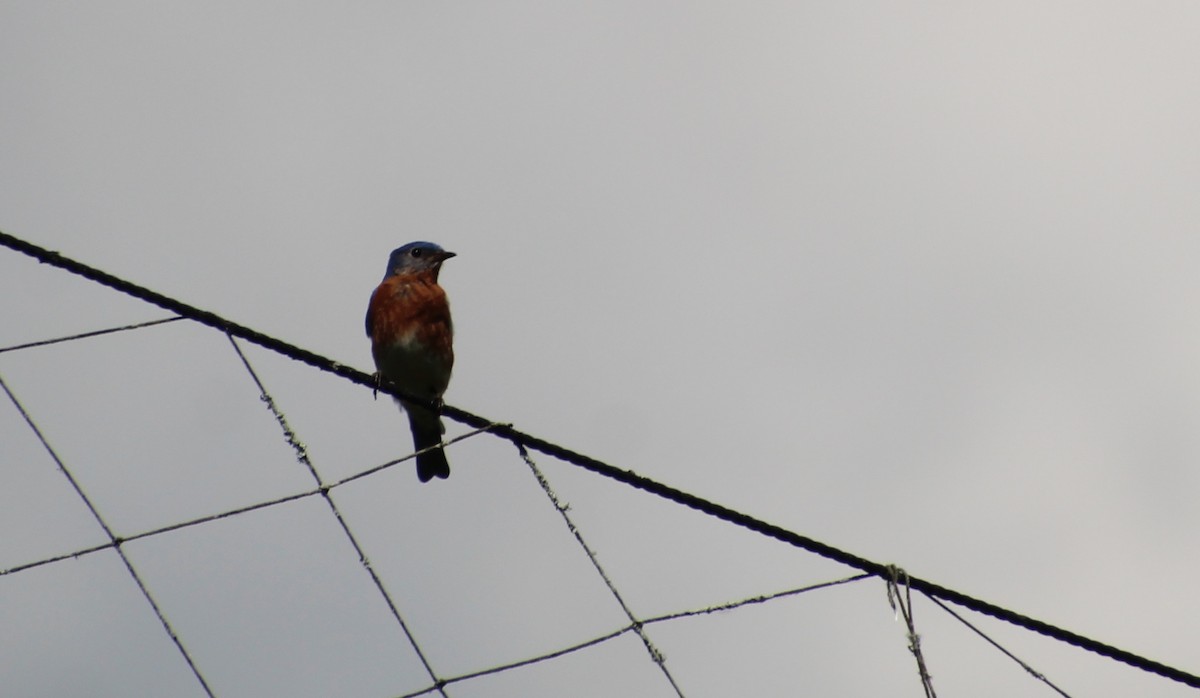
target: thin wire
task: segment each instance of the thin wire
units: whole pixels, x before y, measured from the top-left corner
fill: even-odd
[[[704,608],[667,614],[648,618],[643,620],[641,624],[646,625],[688,617],[709,614],[731,610],[748,605],[759,604],[812,591],[846,584],[866,579],[872,578],[874,575],[864,573],[844,578],[756,597],[748,598],[737,601]]]
[[[626,626],[620,629],[601,636],[535,657],[464,674],[443,680],[442,684],[445,685],[496,674],[554,659],[609,641],[625,634],[632,630],[632,626]],[[412,698],[432,692],[435,687],[430,687],[419,691],[402,695],[397,698]]]
[[[4,576],[21,572],[38,567],[71,559],[77,559],[86,555],[108,549],[114,547],[114,542],[109,542],[73,551],[69,553],[58,554],[51,557],[17,565],[0,571],[0,576]]]
[[[594,552],[586,542],[578,528],[568,513],[568,506],[562,504],[544,476],[524,447],[518,443],[517,449],[548,498],[557,511],[603,581],[631,623],[631,627],[644,644],[652,660],[657,664],[672,687],[680,698],[684,698],[683,693],[665,663],[665,657],[655,646],[643,628],[643,623],[635,616],[598,560]]]
[[[44,346],[114,333],[145,328],[186,319],[180,316],[161,319],[82,333],[78,334],[32,342],[0,348],[0,353],[8,352]]]
[[[1012,653],[935,597],[926,595],[930,600],[977,634],[998,650],[1018,664],[1034,678],[1046,684],[1064,698],[1072,698],[1066,692],[1051,681],[1043,674],[1035,669]]]
[[[911,598],[911,589],[908,584],[908,576],[904,570],[895,566],[891,566],[891,576],[887,583],[887,596],[889,604],[894,612],[898,612],[903,616],[907,629],[908,649],[914,656],[926,698],[937,698],[932,685],[932,680],[927,668],[920,644],[920,637],[916,631]]]
[[[406,461],[413,459],[422,454],[439,449],[460,442],[477,435],[493,431],[496,427],[505,426],[498,423],[493,423],[476,429],[433,446],[423,448],[403,457],[369,468],[336,481],[328,486],[330,490],[362,478],[367,477]]]
[[[420,661],[440,694],[446,698],[444,683],[437,675],[413,633],[404,619],[382,579],[375,570],[361,545],[333,499],[331,492],[309,457],[305,446],[298,439],[288,423],[233,336],[227,335],[233,348],[260,392],[260,398],[266,405],[280,426],[288,443],[293,449],[299,462],[305,466],[318,486],[320,492],[358,557],[364,569],[369,575]]]
[[[174,644],[204,691],[211,698],[215,697],[212,690],[192,657],[185,647],[147,586],[122,547],[124,541],[114,533],[40,429],[0,375],[0,386],[16,409],[70,484],[105,534],[141,593],[153,610],[163,628]]]
[[[708,500],[606,463],[544,440],[507,427],[498,427],[495,433],[513,442],[542,452],[583,468],[719,519],[887,580],[889,576],[888,566],[858,556]],[[928,595],[936,597],[1134,667],[1200,689],[1200,677],[999,606],[920,578],[909,576],[906,581],[909,586]],[[448,406],[443,413],[464,423],[475,425],[483,419]]]
[[[294,501],[321,494],[325,490],[331,490],[415,458],[419,454],[437,447],[432,447],[392,460],[346,477],[325,486],[250,504],[188,520],[170,524],[120,538],[122,544],[163,534]],[[89,547],[22,564],[0,571],[0,577],[37,567],[80,557],[114,547],[115,543],[111,542]],[[487,432],[488,428],[474,430],[449,440],[444,445],[450,445]]]
[[[448,678],[443,681],[446,685],[527,666],[550,660],[610,641],[628,633],[636,631],[636,627],[689,617],[733,610],[747,605],[758,604],[787,597],[871,578],[873,575],[861,574],[841,579],[825,582],[771,594],[753,597],[709,607],[666,614],[645,619],[637,623],[631,623],[609,633],[544,654]],[[402,695],[397,698],[414,698],[431,692],[435,687],[429,687],[418,691]]]
[[[888,567],[661,483],[496,422],[451,406],[440,406],[443,416],[476,428],[495,425],[491,431],[502,438],[719,519],[888,580]],[[0,244],[37,259],[183,316],[363,386],[434,409],[438,406],[402,391],[388,381],[382,385],[371,375],[138,285],[0,231]],[[1200,689],[1200,676],[1187,672],[916,577],[909,577],[908,584],[919,591],[1145,671]]]
[[[868,573],[842,579],[708,607],[658,616],[639,621],[634,618],[573,523],[565,514],[567,508],[558,501],[552,490],[547,490],[548,495],[624,609],[631,619],[629,625],[605,635],[535,657],[441,680],[431,675],[436,685],[402,697],[408,698],[427,694],[450,684],[543,662],[594,646],[633,631],[640,635],[645,644],[647,640],[641,626],[687,617],[724,611],[868,578]],[[333,483],[310,490],[166,526],[132,535],[116,541],[0,571],[1,576],[38,566],[108,549],[124,543],[228,517],[317,495],[414,458],[414,453],[348,476]],[[238,345],[231,336],[230,341],[260,390],[260,396],[280,425],[286,440],[296,453],[298,460],[308,466],[319,484],[321,480],[308,458],[306,448],[289,426]],[[448,441],[448,445],[488,431],[486,426]],[[544,488],[550,487],[533,464],[535,474]],[[661,654],[650,645],[651,655],[661,662]],[[531,461],[525,453],[526,462]],[[370,571],[369,562],[364,561]]]
[[[562,656],[612,639],[644,625],[735,608],[745,605],[759,603],[811,590],[869,578],[870,574],[860,574],[840,580],[748,599],[721,605],[649,618],[603,636],[537,657],[444,680],[442,685],[516,668]],[[194,520],[175,524],[82,550],[0,571],[1,576],[38,566],[116,547],[125,542],[283,503],[325,492],[331,488],[369,475],[414,457],[413,454],[352,475],[326,487],[304,492]],[[184,319],[176,317],[162,319],[1,348],[0,353],[49,345],[112,333],[148,327]],[[1045,683],[1065,698],[1071,697],[1040,672],[1035,670],[933,596],[928,596],[931,600],[1018,664],[1034,677]],[[285,437],[304,463],[307,458],[306,448],[298,440],[267,394],[263,391],[263,398],[283,428]],[[919,644],[916,648],[909,646],[917,657],[927,695],[932,695],[932,689],[920,655]],[[910,614],[904,612],[910,631],[910,640],[915,637]],[[421,695],[436,690],[435,686],[409,696]],[[889,585],[889,602],[893,599],[894,580]],[[234,346],[245,364],[246,359],[234,341]],[[486,429],[480,429],[466,436],[482,433]],[[553,501],[553,493],[548,491]],[[585,550],[591,553],[584,543]]]

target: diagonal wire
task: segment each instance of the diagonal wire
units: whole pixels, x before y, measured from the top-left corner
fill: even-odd
[[[125,536],[120,539],[121,544],[174,531],[322,494],[326,490],[331,490],[389,468],[412,459],[421,453],[441,446],[439,445],[398,458],[353,474],[327,485],[195,518],[166,525],[138,533]],[[0,570],[0,577],[37,567],[80,557],[114,547],[116,543],[110,542],[88,547]],[[446,446],[488,432],[487,427],[468,432],[445,442]]]
[[[865,573],[840,580],[750,598],[709,607],[652,617],[596,638],[532,658],[458,676],[442,681],[443,685],[506,671],[556,658],[611,640],[645,625],[692,616],[729,610],[750,604],[756,604],[821,588],[836,585],[871,577]],[[328,489],[353,481],[414,457],[414,453],[349,476],[327,486],[251,505],[125,537],[119,542],[123,543],[284,503],[319,494]],[[176,317],[74,335],[1,349],[0,352],[36,347],[172,322],[184,318]],[[274,405],[273,400],[259,385],[262,397],[284,431],[285,438],[303,463],[307,455],[306,450]],[[109,542],[45,560],[0,571],[0,576],[20,571],[43,564],[73,558],[114,547],[119,543]],[[423,695],[438,689],[436,685],[407,696]],[[449,443],[486,431],[481,429],[453,440]],[[245,355],[238,350],[241,359],[246,363]]]
[[[446,685],[500,673],[558,658],[590,647],[598,645],[621,636],[632,630],[632,626],[627,625],[619,629],[598,637],[553,651],[542,655],[460,675],[445,679],[442,683]],[[397,698],[412,698],[430,693],[436,688],[432,686],[415,692],[404,694]]]
[[[586,542],[578,528],[568,513],[568,506],[562,504],[544,476],[524,447],[518,443],[518,451],[552,504],[561,516],[570,531],[586,554],[595,569],[631,623],[631,627],[644,644],[651,658],[659,667],[667,680],[680,698],[684,698],[682,691],[666,665],[664,656],[655,646],[643,628],[643,623],[635,616],[598,560],[594,552]]]
[[[115,547],[116,543],[110,540],[109,542],[76,550],[68,553],[64,553],[30,562],[19,564],[10,568],[0,570],[0,577],[21,572],[38,567],[71,559],[77,559],[81,557]],[[131,538],[124,538],[125,543]]]
[[[61,337],[48,339],[16,345],[0,348],[0,353],[8,352],[44,346],[114,333],[144,328],[186,319],[180,315],[172,317],[87,332]]]
[[[437,406],[402,391],[389,382],[382,385],[371,375],[149,289],[0,231],[0,245],[4,246],[190,319],[363,386],[433,409],[440,408],[444,416],[477,429],[491,425],[491,432],[502,438],[732,524],[887,580],[889,576],[888,566],[842,550],[714,502],[620,468],[546,440],[449,405]],[[908,577],[909,586],[927,595],[933,596],[1150,673],[1200,689],[1200,676],[1028,616],[918,577]]]
[[[781,592],[753,597],[699,609],[688,610],[651,617],[636,623],[631,623],[609,633],[537,656],[463,674],[446,679],[444,683],[449,684],[500,673],[550,660],[610,641],[635,630],[638,625],[642,626],[689,617],[733,610],[744,606],[763,603],[812,591],[828,588],[873,577],[867,574],[858,574],[850,577],[806,586]],[[397,698],[415,698],[433,691],[435,687],[429,687],[422,690],[402,695]]]
[[[1044,683],[1064,698],[1071,698],[1066,692],[1051,681],[1043,674],[1039,672],[998,643],[937,598],[926,594],[929,599],[971,630],[977,634],[998,650],[1018,664],[1034,678]]]
[[[297,460],[307,468],[317,485],[321,494],[358,557],[360,562],[373,581],[391,613],[398,623],[409,643],[432,680],[437,690],[444,698],[448,698],[444,688],[444,681],[437,676],[416,638],[401,614],[396,604],[381,578],[375,570],[361,545],[333,499],[330,490],[318,472],[308,455],[306,447],[298,439],[245,355],[233,335],[227,335],[231,344],[259,391],[260,397],[279,424],[288,443],[294,450]]]
[[[872,576],[864,573],[833,582],[761,596],[711,607],[648,618],[603,636],[530,659],[458,676],[443,681],[442,685],[500,672],[559,657],[615,638],[639,627],[663,621],[732,609],[749,604],[760,603],[814,589],[864,579]],[[319,494],[338,485],[364,477],[411,458],[414,454],[358,473],[325,487],[237,509],[212,516],[172,525],[41,561],[0,571],[1,576],[38,566],[116,547],[122,543],[153,535]],[[47,346],[60,343],[149,327],[186,319],[180,316],[160,319],[32,342],[0,348],[0,353]],[[928,596],[932,601],[1021,666],[1030,674],[1066,698],[1070,696],[1039,672],[1017,657],[933,596]],[[264,391],[263,395],[284,431],[286,440],[298,453],[306,457],[306,452]],[[920,654],[919,641],[909,644],[917,659],[927,696],[932,696],[932,688]],[[910,640],[915,637],[909,616],[906,612]],[[422,695],[438,689],[436,685],[410,696]],[[889,582],[889,601],[892,601],[893,584]],[[470,434],[482,433],[482,428]]]
[[[35,567],[113,548],[122,543],[295,500],[322,493],[322,487],[312,490],[168,526],[38,561],[0,570],[0,577]],[[118,332],[144,328],[185,319],[180,316],[171,317],[0,348],[0,353],[45,346]],[[444,683],[456,682],[560,656],[616,637],[633,629],[632,624],[613,633],[533,659],[448,679]],[[1066,698],[1071,697],[1042,674],[1014,655],[944,604],[936,596],[926,595],[935,603],[1025,669],[1030,674]],[[683,617],[724,610],[751,603],[759,603],[810,589],[812,587],[743,600],[730,604],[646,619],[641,621],[642,625]],[[350,476],[327,486],[329,489],[372,474],[415,456],[414,454],[400,459],[396,459]],[[826,586],[867,578],[870,574],[862,574],[822,585]],[[452,443],[487,430],[476,430],[447,443]],[[294,448],[303,444],[293,443],[294,434],[286,430],[285,435]],[[436,689],[432,687],[415,695],[426,693]]]
[[[147,586],[122,547],[124,540],[115,534],[40,429],[1,376],[0,386],[74,490],[105,534],[143,596],[150,605],[163,628],[174,644],[204,691],[210,698],[214,695],[208,683],[173,628]]]
[[[103,522],[75,481],[60,463],[60,467],[89,507],[110,538],[111,542],[42,561],[0,571],[0,575],[13,573],[39,565],[71,558],[76,558],[81,555],[111,548],[116,548],[150,603],[158,610],[157,605],[120,548],[121,544],[130,540],[212,520],[269,506],[286,502],[320,493],[327,499],[344,530],[350,537],[364,564],[389,602],[389,603],[408,636],[407,628],[396,612],[378,578],[371,569],[369,562],[362,556],[362,552],[344,520],[340,515],[329,496],[329,490],[332,486],[368,475],[394,463],[392,462],[366,471],[329,486],[321,485],[318,489],[223,513],[215,516],[177,524],[133,537],[122,539],[116,538]],[[599,566],[593,554],[567,516],[565,508],[559,505],[548,485],[529,458],[527,453],[522,448],[522,453],[556,506],[567,521],[572,530],[616,598],[631,619],[631,625],[624,629],[608,636],[554,653],[550,656],[557,656],[589,646],[631,630],[640,630],[643,625],[683,616],[711,612],[734,606],[717,607],[639,621],[634,619],[625,603],[605,573]],[[93,331],[6,347],[0,348],[0,353],[45,346],[118,332],[138,329],[181,320],[182,315],[150,321]],[[231,335],[227,335],[248,370],[259,386],[262,393],[262,399],[266,402],[280,424],[289,443],[296,451],[300,460],[307,465],[319,484],[320,479],[308,458],[303,444],[296,440],[295,435],[289,428],[283,415],[278,411]],[[933,601],[1001,651],[1018,663],[1036,678],[1043,681],[1062,695],[1067,695],[1044,676],[1030,667],[938,600],[936,596],[929,595]],[[910,615],[901,600],[900,607],[904,614],[909,627],[910,649],[916,657],[927,696],[932,696],[932,687],[920,653],[919,644],[914,631]],[[662,663],[661,653],[656,650],[643,633],[639,632],[651,655],[666,672],[666,667]],[[40,439],[43,436],[5,385],[4,388]],[[771,598],[797,592],[793,591],[770,596],[746,600],[735,604],[740,605],[747,603],[760,603]],[[895,576],[894,576],[889,583],[889,601],[892,601],[893,588],[899,601],[899,592]],[[43,438],[43,443],[57,462],[57,456]],[[179,646],[179,642],[167,624],[167,630]],[[414,643],[414,649],[421,654],[410,634],[409,641]],[[471,675],[465,675],[454,680],[461,680],[472,677]],[[848,579],[860,579],[869,575],[859,575]],[[531,661],[527,660],[513,666],[523,666]],[[667,676],[674,687],[675,683],[668,672]],[[160,619],[166,625],[165,619],[160,615]],[[437,680],[430,670],[431,678]],[[911,599],[909,598],[909,608],[911,608]],[[906,591],[910,591],[910,587],[906,587]],[[425,658],[421,656],[423,663]],[[427,662],[425,667],[429,669]],[[203,679],[199,677],[203,684]]]
[[[887,583],[887,595],[889,604],[894,612],[898,612],[904,619],[907,629],[908,649],[914,656],[926,698],[937,698],[932,685],[932,680],[927,668],[920,644],[920,638],[916,631],[911,598],[911,588],[908,584],[908,577],[906,571],[894,565],[890,567],[891,575]]]
[[[840,579],[741,600],[704,608],[661,615],[644,619],[641,624],[646,625],[688,617],[722,612],[742,607],[748,605],[759,604],[808,592],[842,585],[870,578],[874,575],[863,573]]]

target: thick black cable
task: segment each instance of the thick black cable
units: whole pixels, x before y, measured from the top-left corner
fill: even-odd
[[[885,580],[890,578],[889,566],[863,558],[729,508],[617,467],[507,426],[498,424],[489,431],[508,440],[725,521],[871,574]],[[170,311],[351,381],[412,402],[434,408],[430,403],[400,391],[389,383],[381,384],[371,375],[138,285],[0,231],[0,244]],[[996,618],[1131,666],[1200,689],[1200,676],[1155,661],[916,577],[909,577],[909,586],[921,592]],[[440,411],[447,417],[476,428],[492,425],[493,421],[445,404]]]
[[[930,600],[939,607],[982,638],[996,649],[1018,664],[1029,674],[1034,678],[1044,683],[1064,698],[1071,698],[1071,696],[1034,668],[1011,652],[985,633],[935,597],[929,596]]]

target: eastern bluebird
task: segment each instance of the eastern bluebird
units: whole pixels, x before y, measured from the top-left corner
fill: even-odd
[[[442,262],[456,255],[430,242],[412,242],[394,250],[390,256],[384,278],[372,294],[366,317],[366,332],[372,343],[372,354],[379,373],[405,392],[439,405],[450,378],[454,358],[452,344],[453,331],[447,296],[437,282]],[[416,451],[438,445],[445,430],[438,413],[408,401],[396,400],[407,411]],[[440,448],[417,455],[416,464],[419,481],[426,482],[434,477],[447,478],[450,472],[444,451]]]

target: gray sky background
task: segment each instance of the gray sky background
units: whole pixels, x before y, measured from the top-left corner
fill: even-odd
[[[446,400],[833,545],[1195,673],[1200,635],[1195,589],[1200,508],[1200,234],[1199,6],[1194,3],[682,3],[5,2],[0,14],[0,229],[367,371],[371,366],[362,313],[392,247],[419,238],[459,252],[442,273],[456,315],[458,364]],[[126,535],[311,487],[225,337],[190,323],[174,324],[0,356],[0,372],[117,532]],[[620,628],[624,618],[511,445],[483,435],[451,448],[452,479],[420,487],[409,463],[335,490],[335,497],[439,676],[451,676],[551,651]],[[394,696],[429,682],[322,500],[312,498],[129,544],[126,549],[218,696]],[[718,615],[649,627],[685,695],[922,695],[905,638],[877,579]],[[203,695],[113,552],[103,552],[0,578],[0,678],[12,696]],[[847,576],[848,570],[545,458],[537,460],[635,613],[647,617]],[[389,400],[250,346],[245,353],[330,481],[408,452],[408,427]],[[0,405],[0,570],[105,540],[10,404]],[[10,252],[0,251],[0,346],[161,317],[164,312]],[[672,696],[638,639],[630,635],[562,659],[449,687],[450,696]],[[920,597],[916,624],[940,695],[1053,695],[1021,669]],[[987,619],[973,620],[1072,695],[1184,696],[1194,691]]]

